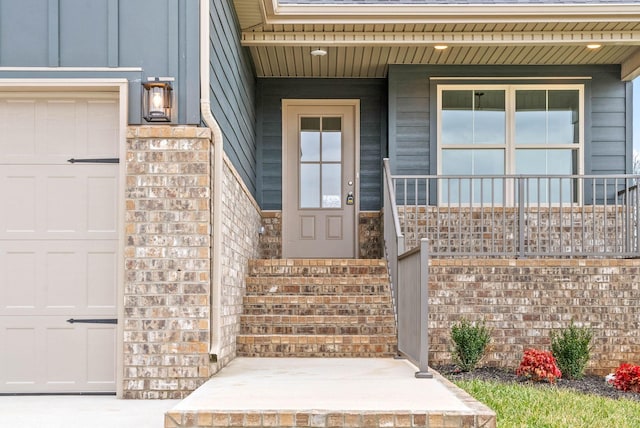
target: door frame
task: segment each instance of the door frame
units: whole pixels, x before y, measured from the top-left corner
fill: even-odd
[[[125,232],[125,208],[124,198],[126,187],[126,140],[128,121],[128,87],[129,83],[126,78],[0,78],[0,91],[6,92],[10,91],[23,92],[27,91],[43,93],[63,90],[67,91],[82,92],[110,91],[118,93],[118,99],[119,133],[118,137],[119,157],[118,177],[119,181],[118,192],[118,200],[116,211],[119,224],[118,237],[118,262],[116,300],[116,312],[118,321],[116,327],[116,397],[121,399],[123,392],[124,335],[124,309],[123,304],[125,271],[124,266]]]
[[[355,183],[354,187],[356,194],[353,217],[354,227],[353,242],[355,259],[360,257],[359,244],[359,221],[358,223],[360,208],[360,99],[282,99],[282,109],[281,113],[282,117],[282,173],[281,194],[283,219],[282,224],[283,230],[286,226],[284,219],[284,207],[285,199],[284,195],[285,187],[285,183],[290,182],[289,172],[286,167],[288,160],[287,147],[288,139],[288,116],[289,108],[293,108],[305,106],[315,107],[330,106],[353,107],[354,111],[354,142],[353,146],[354,154],[354,171]],[[285,243],[283,238],[282,242],[284,254],[284,247]],[[284,237],[284,233],[280,234]]]

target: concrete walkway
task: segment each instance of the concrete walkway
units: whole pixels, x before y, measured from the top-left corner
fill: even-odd
[[[178,404],[180,400],[124,400],[118,399],[113,396],[0,396],[0,427],[9,428],[158,428],[163,426],[164,412]]]
[[[184,400],[123,400],[110,396],[0,396],[0,427],[23,428],[128,428],[251,426],[292,427],[382,427],[495,427],[495,413],[434,372],[434,379],[418,379],[414,377],[415,367],[406,361],[389,359],[249,358],[238,358]]]
[[[495,414],[436,373],[433,379],[415,379],[416,368],[405,360],[384,359],[314,358],[237,358],[219,373],[168,412],[165,421],[165,427],[258,426],[302,426],[325,427],[337,426],[372,427],[376,426],[481,427],[495,427]]]

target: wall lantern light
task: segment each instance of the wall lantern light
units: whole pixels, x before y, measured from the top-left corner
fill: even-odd
[[[149,77],[147,82],[143,83],[143,98],[142,102],[143,114],[144,119],[148,122],[171,122],[172,111],[173,89],[170,82],[175,79],[169,78]]]

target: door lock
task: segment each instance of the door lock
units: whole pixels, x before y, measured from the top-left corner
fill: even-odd
[[[348,192],[346,200],[346,205],[354,205],[354,199],[353,192],[349,191],[351,192]]]

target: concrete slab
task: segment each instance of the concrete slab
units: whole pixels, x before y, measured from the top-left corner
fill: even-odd
[[[282,418],[300,414],[326,416],[315,418],[312,426],[325,427],[332,414],[344,423],[346,415],[352,415],[361,424],[352,421],[355,426],[374,426],[364,420],[369,415],[388,415],[393,420],[394,415],[421,415],[421,417],[438,416],[443,424],[453,423],[452,417],[458,417],[461,424],[469,422],[466,426],[487,426],[495,426],[495,414],[436,373],[433,379],[417,379],[414,375],[416,368],[406,360],[382,359],[359,359],[341,358],[331,359],[309,358],[237,358],[220,372],[169,411],[165,420],[165,427],[202,426],[238,426],[243,417],[251,416],[252,423],[267,423],[266,419],[260,422],[255,419],[261,414],[269,415],[269,426],[308,426],[277,422]],[[478,415],[482,415],[480,424],[474,423]]]
[[[165,412],[180,402],[180,400],[126,400],[118,399],[113,396],[0,396],[0,427],[23,428],[84,428],[88,427],[97,428],[155,428],[163,426]]]

